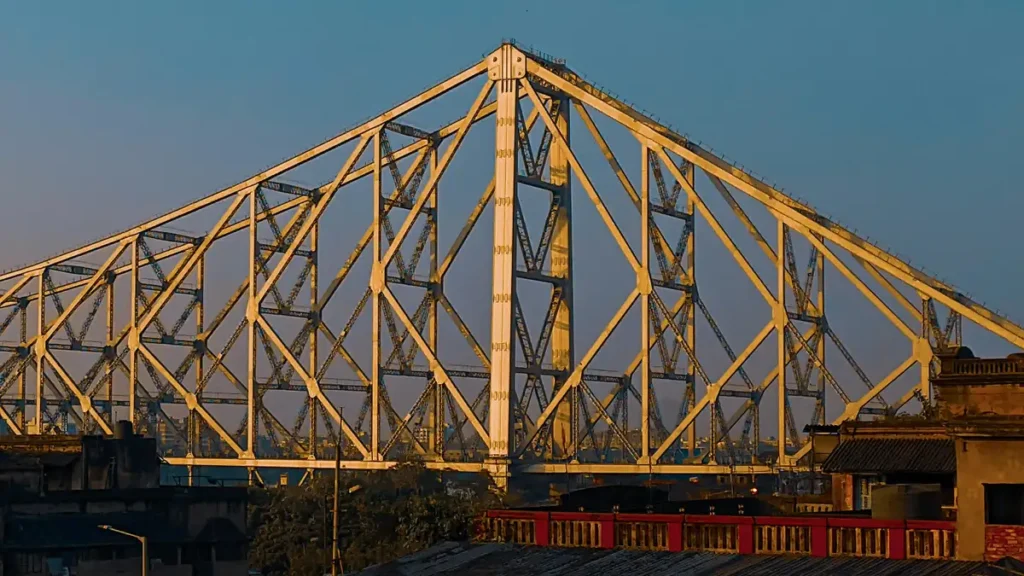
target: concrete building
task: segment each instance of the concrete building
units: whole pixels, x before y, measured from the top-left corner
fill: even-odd
[[[1024,560],[1024,355],[1015,354],[1005,359],[976,359],[967,348],[961,348],[956,354],[942,358],[941,373],[932,381],[940,413],[955,444],[957,463],[958,510],[957,527],[961,556],[970,559],[996,559],[1009,556]]]
[[[820,450],[827,446],[832,446],[827,453],[812,452],[819,460],[822,472],[832,474],[832,491],[833,509],[839,511],[872,511],[872,493],[877,486],[898,485],[933,486],[940,494],[941,506],[946,507],[948,517],[956,504],[956,456],[953,440],[942,423],[855,421],[814,431],[814,444]],[[937,519],[943,516],[941,509],[930,514]]]
[[[147,538],[152,576],[245,576],[247,572],[247,489],[215,487],[160,487],[160,465],[155,440],[134,434],[128,422],[118,423],[114,438],[98,436],[33,436],[0,438],[0,576],[43,576],[136,575],[141,573],[141,545],[136,539],[99,528],[103,525]]]
[[[129,422],[121,422],[115,427],[115,437],[47,435],[9,436],[0,438],[0,488],[7,492],[21,492],[31,494],[43,494],[56,491],[143,488],[154,488],[160,485],[159,471],[161,462],[156,452],[155,440],[134,434]]]
[[[970,560],[997,560],[1010,556],[1024,561],[1024,355],[1015,354],[1005,358],[979,359],[968,348],[959,348],[942,357],[939,373],[932,380],[937,418],[845,423],[838,427],[817,427],[812,430],[812,461],[833,476],[833,502],[836,510],[871,510],[873,492],[878,486],[893,484],[921,486],[927,484],[940,486],[944,508],[957,520],[958,557]]]
[[[151,576],[245,576],[248,570],[246,529],[247,491],[243,488],[206,488],[165,487],[144,489],[57,492],[4,503],[2,509],[2,566],[0,576],[30,576],[68,573],[72,576],[137,575],[141,573],[141,545],[135,539],[98,528],[103,525],[147,537]]]

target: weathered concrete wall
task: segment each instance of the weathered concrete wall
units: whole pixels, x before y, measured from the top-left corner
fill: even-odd
[[[966,382],[962,384],[936,381],[935,390],[940,411],[944,417],[953,418],[968,416],[1024,416],[1024,382],[992,383]]]
[[[983,560],[986,552],[985,501],[983,483],[1020,483],[1024,477],[1024,440],[1007,440],[989,439],[978,441],[957,439],[957,524],[960,558],[970,560]]]
[[[839,443],[839,434],[823,434],[821,435],[816,435],[812,437],[812,464],[819,465],[824,462]]]
[[[201,532],[208,522],[216,518],[224,518],[232,522],[239,531],[244,534],[246,530],[247,511],[244,501],[233,501],[207,500],[188,503],[187,532],[190,537],[195,537]]]
[[[853,510],[853,500],[854,484],[852,475],[848,474],[832,474],[832,502],[834,511],[846,511]]]

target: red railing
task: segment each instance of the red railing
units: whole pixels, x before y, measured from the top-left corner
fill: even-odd
[[[857,518],[734,516],[653,514],[613,514],[511,511],[499,510],[486,513],[479,536],[480,540],[544,546],[676,551],[705,551],[740,554],[781,554],[815,556],[842,556],[931,559],[952,559],[956,557],[956,538],[955,521],[888,521]]]

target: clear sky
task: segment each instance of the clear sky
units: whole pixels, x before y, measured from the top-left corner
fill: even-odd
[[[520,1],[516,2],[19,2],[0,0],[0,269],[13,267],[120,229],[228,185],[301,150],[463,68],[508,37],[566,59],[573,68],[853,227],[1018,320],[1024,320],[1022,256],[1017,244],[1024,204],[1018,172],[1024,147],[1023,3],[1017,1],[699,2]]]

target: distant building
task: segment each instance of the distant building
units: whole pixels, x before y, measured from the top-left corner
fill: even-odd
[[[1024,561],[1024,355],[1014,354],[1007,358],[987,359],[974,358],[969,348],[961,348],[955,353],[941,359],[941,369],[933,384],[939,408],[950,435],[954,438],[957,463],[957,522],[960,550],[966,559],[998,559],[1009,555]]]
[[[154,488],[160,486],[159,475],[161,460],[156,456],[156,440],[135,435],[129,422],[118,423],[113,438],[101,436],[39,435],[9,436],[0,438],[0,486],[5,492],[25,493],[38,495],[56,491],[140,488]]]
[[[928,485],[937,487],[941,504],[951,509],[955,506],[956,457],[953,439],[941,423],[931,424],[920,422],[899,423],[889,422],[864,422],[852,421],[833,429],[815,430],[815,445],[825,444],[824,438],[835,437],[834,447],[821,464],[821,471],[832,474],[833,510],[872,510],[872,493],[875,487],[895,484]],[[934,510],[933,514],[938,520],[941,510]]]
[[[959,557],[970,560],[996,560],[1010,556],[1024,561],[1024,355],[1014,354],[1006,358],[976,359],[969,349],[960,347],[940,357],[941,369],[932,382],[939,417],[931,419],[897,419],[887,422],[849,422],[837,427],[812,427],[811,461],[833,475],[833,503],[836,510],[877,510],[876,494],[894,495],[889,486],[896,484],[913,500],[913,487],[936,486],[942,505],[956,515]],[[901,504],[896,499],[886,503],[901,505],[908,518],[925,519],[934,513],[933,507],[906,502]]]
[[[106,525],[148,538],[152,576],[244,576],[247,572],[247,490],[243,488],[210,488],[159,487],[161,461],[156,452],[156,440],[135,435],[129,422],[118,422],[114,437],[48,435],[0,437],[0,576],[68,574],[73,576],[139,574],[141,566],[141,544],[129,537],[98,528]]]
[[[163,488],[57,492],[4,503],[2,509],[3,529],[2,556],[4,576],[19,576],[61,574],[64,567],[74,576],[139,575],[141,566],[141,544],[132,538],[100,529],[104,525],[147,537],[152,576],[245,576],[248,572],[246,531],[247,493],[246,488],[211,488],[161,487]]]

